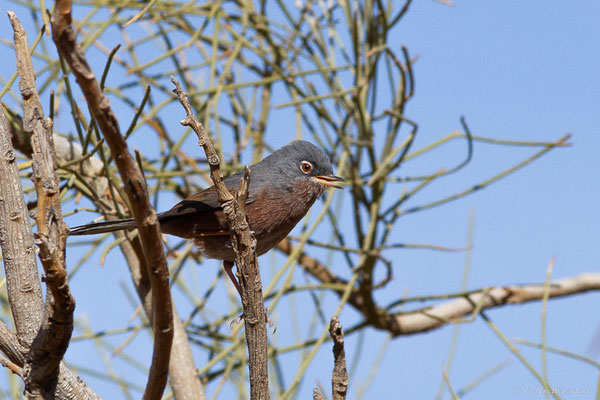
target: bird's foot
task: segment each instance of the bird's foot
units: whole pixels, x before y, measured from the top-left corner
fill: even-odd
[[[245,317],[244,312],[237,317],[231,321],[229,325],[230,329],[232,329],[242,321]],[[273,322],[270,318],[267,311],[267,309],[265,306],[265,323],[267,323],[271,329],[272,327],[273,329],[273,334],[275,333],[277,328]]]
[[[232,320],[229,325],[230,329],[232,329],[240,323],[244,318],[244,314],[242,313],[237,317]]]

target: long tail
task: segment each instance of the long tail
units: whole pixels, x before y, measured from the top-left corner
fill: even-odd
[[[70,229],[69,235],[87,235],[110,232],[127,229],[133,229],[136,227],[134,219],[126,219],[93,223],[80,226]]]

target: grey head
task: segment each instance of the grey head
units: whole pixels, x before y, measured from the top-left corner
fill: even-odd
[[[305,183],[325,190],[326,186],[340,188],[335,182],[343,182],[342,178],[333,175],[333,169],[327,156],[323,150],[309,142],[301,140],[297,140],[290,143],[271,154],[255,165],[251,167],[252,172],[251,185],[253,180],[260,185],[276,186],[282,189],[292,190],[296,185]]]

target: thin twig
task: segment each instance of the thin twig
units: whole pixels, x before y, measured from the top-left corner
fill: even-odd
[[[23,378],[23,369],[19,366],[7,359],[1,356],[0,357],[0,365],[1,365],[8,369],[13,373]]]

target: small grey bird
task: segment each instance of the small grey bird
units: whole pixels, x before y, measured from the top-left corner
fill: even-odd
[[[293,228],[306,214],[310,208],[327,187],[342,188],[337,183],[345,180],[334,175],[331,164],[323,151],[311,143],[304,141],[294,141],[271,154],[258,163],[251,166],[251,174],[246,211],[249,226],[256,239],[256,253],[261,256],[286,237]],[[238,290],[239,286],[231,271],[234,254],[230,241],[227,218],[222,209],[214,185],[183,200],[168,211],[157,214],[162,232],[183,238],[192,239],[194,243],[206,257],[224,260],[227,273]],[[126,229],[133,229],[137,226],[132,218],[88,224],[70,229],[69,235],[85,235],[109,232]],[[236,192],[244,172],[240,171],[223,180],[230,193]]]

